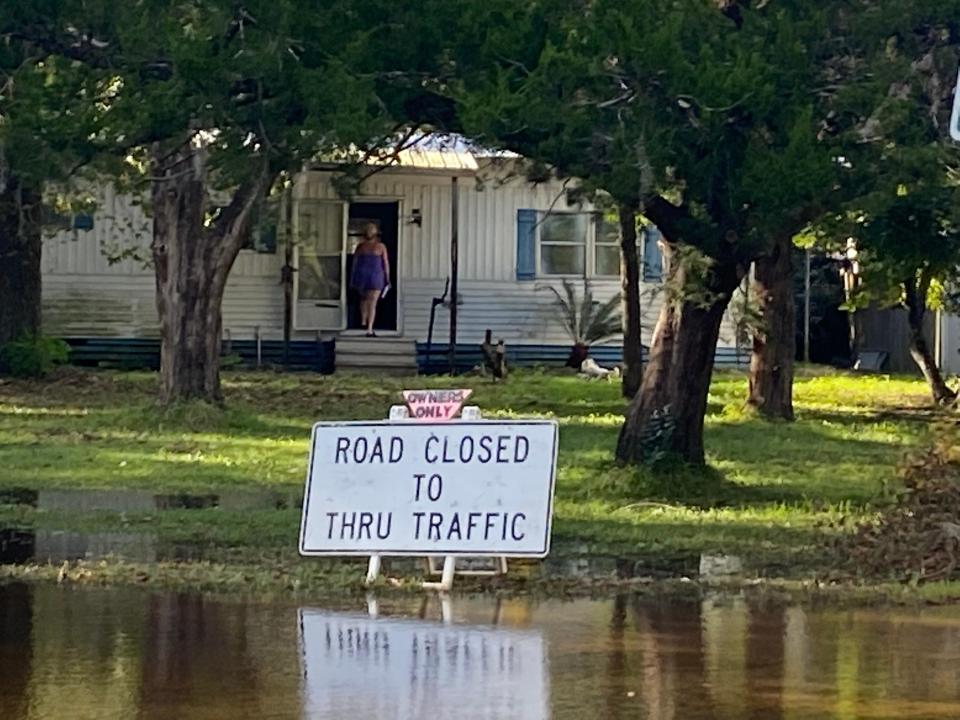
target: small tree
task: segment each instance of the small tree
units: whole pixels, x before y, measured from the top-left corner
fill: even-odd
[[[581,296],[578,300],[575,285],[570,281],[565,279],[562,283],[563,294],[551,285],[548,289],[556,296],[553,305],[556,318],[570,338],[573,344],[567,363],[568,367],[579,369],[588,356],[590,346],[619,334],[623,328],[619,312],[621,301],[620,297],[614,296],[604,303],[596,302],[589,279],[584,281]]]
[[[843,249],[851,238],[856,244],[861,271],[861,285],[851,301],[856,305],[900,306],[907,312],[910,353],[929,384],[933,399],[937,404],[953,403],[957,393],[946,385],[922,330],[927,309],[950,306],[960,267],[960,154],[947,135],[960,46],[956,31],[957,3],[881,3],[874,7],[873,22],[851,37],[863,48],[846,63],[836,82],[847,87],[836,95],[834,122],[854,118],[839,135],[844,143],[836,161],[844,169],[839,183],[846,200],[844,211],[820,224],[820,237],[828,248]]]
[[[878,204],[859,216],[852,229],[858,244],[862,283],[854,302],[862,305],[877,303],[883,306],[899,305],[907,312],[910,354],[929,385],[933,401],[941,405],[955,402],[958,393],[946,385],[924,333],[924,320],[927,310],[956,306],[954,290],[960,277],[960,194],[950,187],[933,187],[921,184],[910,188],[902,186],[892,195],[881,193],[872,198]]]

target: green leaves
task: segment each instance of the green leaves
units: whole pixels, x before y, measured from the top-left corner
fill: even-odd
[[[536,4],[495,2],[483,4],[491,19],[509,12],[514,22],[505,27],[477,17],[483,12],[473,7],[470,21],[484,26],[484,42],[457,56],[457,82],[450,94],[457,102],[465,129],[488,144],[503,147],[556,169],[560,175],[581,178],[587,190],[601,191],[624,203],[643,204],[656,197],[669,197],[691,221],[670,239],[698,246],[710,255],[729,251],[722,238],[731,230],[737,238],[736,252],[748,259],[764,248],[773,227],[789,222],[803,227],[798,218],[827,202],[835,171],[828,147],[817,138],[819,115],[814,88],[819,79],[829,13],[838,3],[821,2],[764,4],[744,10],[740,29],[712,3],[663,0],[598,0],[587,4],[573,0],[548,0]]]
[[[575,286],[570,280],[564,279],[562,283],[562,295],[554,286],[547,286],[556,298],[553,305],[557,319],[564,328],[573,343],[588,346],[602,341],[620,333],[622,329],[622,322],[619,311],[621,299],[617,293],[606,302],[601,304],[594,299],[590,280],[584,280],[582,295],[578,300]]]

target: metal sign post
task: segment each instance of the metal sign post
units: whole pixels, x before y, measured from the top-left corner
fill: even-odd
[[[492,576],[508,572],[508,557],[545,557],[549,550],[558,432],[555,420],[482,420],[479,407],[467,407],[456,417],[469,390],[405,391],[408,407],[393,406],[387,421],[317,423],[314,427],[300,535],[300,553],[305,556],[368,556],[366,583],[371,586],[380,575],[384,556],[418,556],[426,558],[427,574],[440,576],[439,582],[424,581],[423,588],[450,591],[456,574]],[[493,564],[490,568],[457,567],[457,558],[487,558]]]

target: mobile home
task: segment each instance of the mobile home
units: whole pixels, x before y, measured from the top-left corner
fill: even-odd
[[[404,151],[398,164],[370,175],[349,202],[337,195],[335,169],[313,169],[298,175],[292,191],[294,290],[292,337],[298,343],[316,343],[317,338],[336,338],[336,366],[417,371],[431,368],[426,343],[433,341],[435,365],[450,344],[452,295],[448,284],[455,278],[458,285],[456,347],[469,362],[489,329],[506,343],[509,358],[516,362],[563,362],[570,342],[555,314],[553,288],[568,278],[579,285],[588,279],[599,302],[620,291],[617,229],[589,204],[569,204],[564,183],[556,180],[532,184],[505,159],[479,157],[466,151],[414,150]],[[125,342],[148,344],[158,337],[153,275],[149,264],[150,220],[133,198],[106,188],[95,216],[45,241],[43,256],[43,320],[45,333],[67,338],[78,348],[91,339],[110,339],[114,348]],[[257,234],[240,254],[231,273],[223,304],[224,331],[229,343],[278,342],[283,336],[286,302],[281,280],[286,258],[281,232]],[[376,223],[390,255],[392,289],[379,305],[375,338],[366,338],[359,325],[358,300],[348,288],[353,249],[366,223]],[[642,234],[644,335],[647,344],[662,301],[662,266],[656,230]],[[619,359],[622,341],[615,337],[596,352],[603,362]],[[734,342],[727,326],[719,356],[729,360]]]

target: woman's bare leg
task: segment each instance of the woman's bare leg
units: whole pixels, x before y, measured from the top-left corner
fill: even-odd
[[[372,334],[376,316],[376,309],[380,294],[380,291],[376,290],[367,291],[366,300],[368,305],[367,316],[367,332]]]
[[[362,294],[360,297],[359,304],[361,319],[361,325],[366,328],[368,314],[367,299],[366,294]]]

